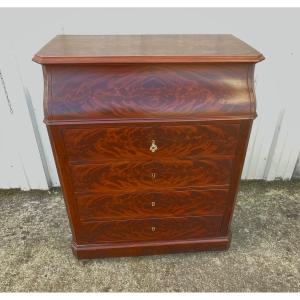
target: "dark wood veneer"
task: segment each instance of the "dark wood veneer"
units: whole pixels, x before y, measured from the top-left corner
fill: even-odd
[[[122,220],[106,222],[82,222],[79,240],[83,243],[98,243],[128,241],[126,242],[157,240],[173,240],[192,239],[204,237],[213,237],[219,235],[221,226],[222,216],[206,216],[204,217],[164,218],[150,219],[152,218],[142,219]]]
[[[134,192],[128,193],[122,192],[103,194],[88,193],[78,194],[75,195],[79,211],[80,221],[103,220],[116,220],[129,219],[152,218],[170,217],[191,216],[223,215],[225,210],[225,205],[227,202],[228,190],[224,189],[210,189],[206,190],[192,189],[179,189],[160,190],[156,189],[144,192]]]
[[[96,125],[92,128],[78,128],[66,129],[64,132],[64,140],[68,157],[70,161],[77,161],[94,162],[106,160],[133,159],[151,159],[175,157],[191,157],[195,158],[199,157],[215,155],[234,155],[237,147],[239,131],[239,124],[223,124],[203,125],[187,125],[183,127],[182,124],[172,125],[124,127],[110,127],[104,128]],[[159,148],[159,151],[154,152],[148,151],[153,139]]]
[[[45,99],[45,111],[47,122],[53,123],[57,120],[71,121],[78,120],[102,120],[135,119],[163,119],[172,118],[197,120],[204,117],[224,117],[241,116],[252,118],[256,114],[251,110],[252,100],[249,93],[248,78],[251,72],[251,66],[246,63],[240,63],[212,64],[205,63],[201,64],[144,64],[66,65],[51,65],[43,66],[47,75],[46,79],[50,90]]]
[[[230,176],[232,167],[232,163],[230,159],[226,159],[214,158],[216,159],[188,160],[170,160],[141,162],[139,161],[123,161],[95,164],[71,165],[70,170],[72,175],[74,191],[78,192],[82,191],[87,192],[106,192],[118,190],[124,191],[129,190],[136,190],[148,188],[180,187],[220,185],[226,185],[230,183]]]
[[[45,119],[61,184],[73,236],[72,249],[77,258],[89,258],[157,254],[205,250],[224,250],[230,246],[230,225],[253,120],[256,116],[256,104],[253,80],[255,63],[263,59],[261,54],[232,35],[151,35],[147,36],[58,36],[49,43],[33,58],[43,65],[44,83],[44,107]]]

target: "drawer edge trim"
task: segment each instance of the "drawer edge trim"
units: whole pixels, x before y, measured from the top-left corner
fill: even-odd
[[[158,119],[160,118],[153,119],[147,118],[133,119],[135,118],[129,119],[67,119],[63,119],[59,120],[59,119],[53,120],[55,119],[44,119],[43,121],[47,126],[64,125],[71,125],[102,124],[118,124],[122,123],[126,124],[131,123],[155,123],[186,122],[190,123],[191,122],[199,122],[222,121],[235,121],[237,122],[243,120],[254,120],[257,116],[256,112],[255,114],[244,115],[222,116],[214,116],[198,118],[170,118]]]

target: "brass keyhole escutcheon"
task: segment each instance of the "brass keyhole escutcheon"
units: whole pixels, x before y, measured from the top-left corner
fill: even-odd
[[[153,227],[151,228],[152,232],[156,231],[156,227]]]
[[[152,140],[152,143],[149,149],[152,153],[156,152],[158,149],[157,145],[156,144],[155,140]]]
[[[151,175],[153,180],[156,178],[156,173],[154,172],[153,171]]]
[[[151,203],[152,207],[153,207],[157,204],[154,202]]]

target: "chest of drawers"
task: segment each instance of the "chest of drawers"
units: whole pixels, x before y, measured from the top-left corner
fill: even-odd
[[[253,84],[254,64],[264,59],[261,54],[232,35],[69,36],[65,35],[56,37],[37,53],[33,60],[43,65],[44,83],[44,108],[45,118],[73,235],[72,250],[78,258],[159,254],[174,252],[227,249],[230,242],[230,224],[253,119],[256,117],[255,98]]]

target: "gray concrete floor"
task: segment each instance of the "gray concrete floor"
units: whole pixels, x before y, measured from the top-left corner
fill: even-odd
[[[159,256],[100,259],[79,261],[73,257],[70,248],[71,235],[60,189],[54,189],[49,192],[36,191],[22,192],[14,190],[0,191],[0,292],[26,291],[83,291],[180,292],[184,291],[195,292],[233,292],[300,291],[300,253],[299,249],[300,231],[299,213],[300,199],[300,181],[266,183],[262,182],[243,182],[240,189],[232,226],[233,237],[230,249],[224,252],[205,252]]]

